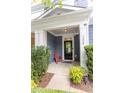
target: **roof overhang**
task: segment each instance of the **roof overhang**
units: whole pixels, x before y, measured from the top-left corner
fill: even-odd
[[[79,24],[83,21],[87,21],[90,16],[92,12],[92,8],[86,8],[76,11],[70,12],[65,14],[53,16],[48,17],[37,20],[33,20],[31,23],[32,31],[39,30],[37,29],[47,30],[56,28],[61,27],[75,25]]]
[[[44,6],[42,4],[38,4],[38,5],[32,6],[31,11],[32,12],[32,16],[35,15],[35,14],[38,15],[36,18],[32,20],[40,19],[46,16],[48,14],[58,8],[61,10],[61,9],[67,9],[67,10],[71,10],[71,11],[77,11],[77,10],[80,10],[86,8],[86,7],[77,7],[77,6],[73,6],[73,5],[66,5],[64,4],[62,5],[62,8],[59,7],[59,5],[55,5],[55,7],[54,8],[49,8],[47,10],[44,10],[44,8],[43,8]],[[38,14],[38,13],[40,13]],[[39,15],[40,14],[40,15]]]

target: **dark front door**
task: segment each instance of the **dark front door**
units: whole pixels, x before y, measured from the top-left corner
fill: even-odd
[[[72,41],[64,41],[64,56],[65,60],[72,60]]]

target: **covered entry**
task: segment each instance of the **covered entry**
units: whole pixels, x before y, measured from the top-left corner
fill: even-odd
[[[86,63],[86,57],[85,53],[84,46],[89,44],[89,39],[88,24],[91,12],[92,12],[92,10],[91,8],[88,8],[77,11],[71,12],[64,14],[53,16],[48,17],[40,19],[34,20],[32,22],[32,32],[36,33],[35,34],[35,46],[37,46],[42,45],[47,46],[51,48],[53,54],[56,49],[57,51],[62,58],[62,60],[78,60],[80,61],[80,65],[84,67],[86,66],[85,61]],[[72,30],[69,31],[69,29],[75,29],[75,28],[79,30],[73,30],[76,31],[74,34]],[[53,59],[53,57],[51,57],[51,63]],[[67,29],[68,31],[64,30]],[[76,45],[78,46],[75,46]]]
[[[65,26],[67,27],[63,27],[50,30],[47,31],[47,45],[50,49],[52,54],[51,55],[50,61],[53,62],[54,62],[54,53],[57,52],[60,57],[60,58],[62,62],[64,61],[68,61],[72,62],[75,61],[79,61],[80,52],[79,49],[80,48],[79,45],[80,47],[79,42],[79,26],[67,26],[69,27]]]

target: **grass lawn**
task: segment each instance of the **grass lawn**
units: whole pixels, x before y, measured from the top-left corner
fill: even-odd
[[[54,90],[41,88],[33,88],[32,90],[31,88],[31,93],[76,93],[74,92],[68,92],[60,90]]]

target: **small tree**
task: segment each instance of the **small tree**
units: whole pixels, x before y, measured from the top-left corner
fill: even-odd
[[[61,8],[62,6],[62,0],[57,0],[51,1],[53,0],[32,0],[32,2],[42,3],[43,4],[47,7],[54,8],[55,6],[55,5],[54,1],[58,2],[57,3]]]

